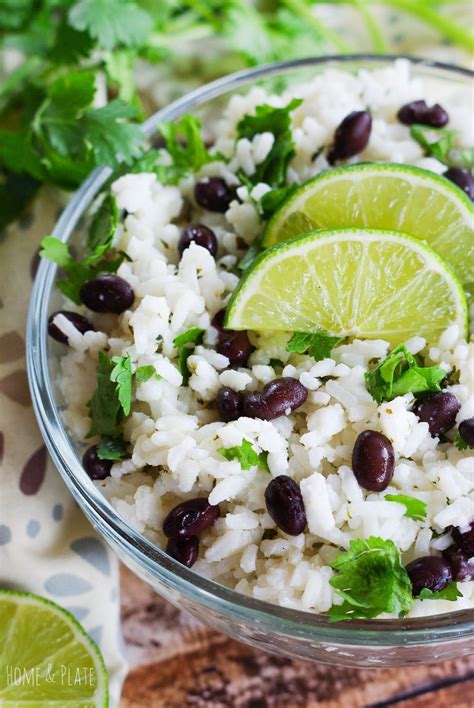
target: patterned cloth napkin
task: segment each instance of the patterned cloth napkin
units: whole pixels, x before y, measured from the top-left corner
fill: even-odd
[[[39,240],[51,230],[57,215],[58,204],[51,193],[44,189],[29,213],[0,240],[0,463],[1,467],[0,506],[0,586],[44,595],[71,611],[100,646],[109,674],[112,705],[117,705],[126,669],[120,635],[118,565],[117,560],[85,519],[49,460],[33,415],[26,376],[24,351],[27,308]],[[377,11],[387,31],[393,52],[414,53],[447,62],[472,65],[472,58],[456,48],[440,44],[432,33],[418,22],[380,7]],[[358,15],[352,11],[332,5],[320,10],[336,30],[351,41],[354,46],[365,49],[369,46],[366,31]],[[474,2],[453,5],[453,13],[473,27]],[[156,95],[155,86],[148,82],[151,96]]]
[[[121,646],[118,565],[117,559],[97,535],[79,509],[48,457],[32,409],[25,367],[25,329],[30,288],[35,270],[39,240],[51,230],[57,216],[58,204],[46,190],[35,203],[31,214],[9,230],[0,243],[0,455],[1,475],[0,498],[0,586],[45,596],[72,612],[100,647],[109,673],[111,705],[117,705],[127,668]]]

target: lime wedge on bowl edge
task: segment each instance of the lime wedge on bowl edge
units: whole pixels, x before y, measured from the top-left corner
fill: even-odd
[[[0,705],[22,705],[39,708],[46,706],[73,706],[77,708],[96,708],[108,706],[108,680],[104,662],[97,646],[71,614],[47,599],[32,594],[0,589],[0,646],[2,670],[0,674]]]
[[[396,345],[415,335],[423,336],[431,343],[436,342],[443,331],[451,324],[458,324],[463,335],[467,330],[467,302],[461,285],[452,271],[434,251],[419,240],[399,232],[370,229],[333,229],[308,233],[264,251],[246,272],[233,294],[228,306],[225,326],[230,329],[269,330],[312,332],[321,329],[341,337],[383,338]]]
[[[425,241],[451,266],[465,287],[474,289],[474,204],[462,190],[445,178],[423,169],[397,164],[364,163],[325,171],[298,189],[271,218],[263,235],[262,243],[264,247],[271,246],[308,231],[322,228],[363,227],[400,231]]]

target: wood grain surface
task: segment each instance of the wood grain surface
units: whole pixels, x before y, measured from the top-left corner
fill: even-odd
[[[296,707],[351,708],[362,706],[378,707],[396,705],[420,708],[474,708],[474,656],[453,661],[401,669],[374,669],[360,670],[315,664],[273,656],[239,643],[203,626],[162,599],[148,586],[122,567],[122,617],[124,637],[131,669],[124,686],[121,708],[288,708]]]

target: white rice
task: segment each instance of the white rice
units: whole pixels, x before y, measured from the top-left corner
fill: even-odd
[[[114,464],[111,476],[97,485],[130,525],[162,548],[167,544],[161,527],[168,511],[182,500],[209,494],[209,502],[221,505],[221,518],[200,538],[200,556],[194,567],[197,572],[256,598],[311,612],[324,612],[341,601],[329,583],[332,561],[351,540],[375,535],[396,542],[405,563],[426,554],[438,554],[450,544],[449,526],[466,526],[474,517],[474,451],[463,451],[430,435],[427,426],[410,411],[415,398],[410,394],[376,405],[363,380],[371,360],[385,357],[390,346],[384,341],[357,341],[335,348],[331,358],[316,363],[311,357],[286,353],[287,335],[267,333],[253,340],[258,345],[246,368],[228,369],[228,359],[215,351],[216,331],[209,325],[214,314],[226,304],[239,278],[229,271],[242,256],[241,239],[249,245],[262,230],[255,203],[270,187],[261,183],[251,193],[243,186],[225,215],[206,212],[193,204],[191,222],[203,222],[215,231],[219,244],[218,259],[193,243],[178,260],[177,244],[184,222],[179,216],[197,178],[220,174],[235,185],[237,169],[250,175],[271,149],[274,137],[269,132],[235,144],[236,122],[262,102],[284,107],[293,96],[305,99],[293,114],[293,134],[297,152],[288,169],[289,181],[302,182],[328,166],[324,154],[312,159],[321,146],[330,143],[338,123],[351,111],[370,106],[374,120],[369,146],[350,162],[373,160],[404,162],[442,173],[444,165],[426,156],[395,115],[402,103],[421,98],[442,103],[450,113],[450,127],[459,131],[459,146],[474,144],[474,127],[469,114],[471,102],[465,95],[442,95],[420,79],[411,77],[409,63],[400,60],[392,67],[374,71],[363,70],[356,76],[331,70],[278,96],[266,94],[261,87],[231,98],[218,126],[216,146],[231,162],[209,164],[177,187],[160,185],[153,174],[129,174],[117,180],[112,188],[120,208],[128,212],[113,244],[131,258],[120,266],[118,274],[132,285],[136,296],[134,308],[117,318],[95,317],[98,333],[74,334],[62,363],[62,390],[69,406],[64,415],[73,435],[83,440],[90,426],[86,405],[96,385],[95,370],[98,351],[107,345],[111,356],[130,354],[133,368],[151,364],[163,379],[137,384],[131,417],[125,423],[124,436],[131,444],[131,458]],[[218,421],[213,403],[220,386],[250,392],[279,376],[269,362],[276,357],[286,364],[282,375],[298,378],[308,390],[307,402],[295,412],[270,422],[243,417],[227,424]],[[245,437],[258,452],[266,451],[270,476],[289,475],[300,484],[309,523],[305,532],[294,538],[278,530],[266,511],[264,496],[269,474],[255,468],[244,472],[237,461],[226,461],[216,450],[240,444]],[[454,366],[460,373],[459,383],[448,388],[461,402],[457,423],[474,415],[474,345],[462,340],[456,327],[451,327],[427,353],[424,340],[416,336],[406,344],[413,353],[425,350],[428,364],[442,363],[448,371]],[[360,488],[351,469],[352,448],[358,433],[369,428],[383,432],[393,443],[396,459],[394,478],[385,492],[372,493]],[[185,330],[194,326],[206,329],[204,340],[189,359],[191,374],[188,387],[182,387],[172,339]],[[463,596],[456,601],[415,601],[410,615],[435,614],[474,606],[474,581],[457,583]],[[427,520],[417,522],[404,515],[404,506],[383,500],[387,493],[411,495],[427,503]],[[67,323],[57,318],[56,324],[68,334]],[[156,338],[161,336],[162,348],[157,353]]]

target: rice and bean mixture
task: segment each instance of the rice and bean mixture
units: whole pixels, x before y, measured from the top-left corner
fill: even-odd
[[[284,186],[304,182],[336,162],[383,161],[406,163],[444,174],[446,168],[410,135],[410,122],[441,129],[448,119],[460,148],[474,144],[467,96],[434,96],[419,78],[411,78],[409,62],[398,61],[392,67],[353,75],[331,70],[275,96],[258,87],[231,98],[218,123],[211,155],[198,169],[166,184],[159,170],[126,174],[112,184],[110,197],[122,214],[112,240],[115,251],[127,254],[115,274],[101,274],[81,289],[82,305],[51,315],[49,334],[70,346],[62,359],[61,388],[68,406],[64,415],[73,437],[88,444],[83,466],[123,518],[138,531],[193,570],[239,592],[287,607],[345,617],[399,617],[401,607],[388,596],[407,591],[404,567],[408,569],[410,601],[401,608],[410,617],[474,607],[474,344],[464,341],[456,325],[448,329],[434,346],[415,336],[400,350],[405,366],[435,367],[442,384],[421,398],[409,391],[395,397],[376,393],[367,376],[390,356],[391,345],[381,340],[342,340],[318,352],[299,353],[289,345],[292,333],[231,332],[223,328],[224,309],[242,274],[238,266],[265,226],[266,212],[279,197],[270,184],[254,180],[279,136],[265,129],[251,138],[237,136],[239,123],[261,106],[290,110],[291,142]],[[387,596],[356,612],[348,607],[335,578],[353,572],[355,585],[371,566],[343,565],[363,547],[379,550],[389,574],[378,590]],[[474,198],[473,178],[466,170],[453,170],[450,178]],[[173,170],[173,152],[163,151],[163,169]],[[174,153],[184,155],[187,147],[174,142]],[[101,425],[98,412],[102,404],[102,416],[116,416]]]

